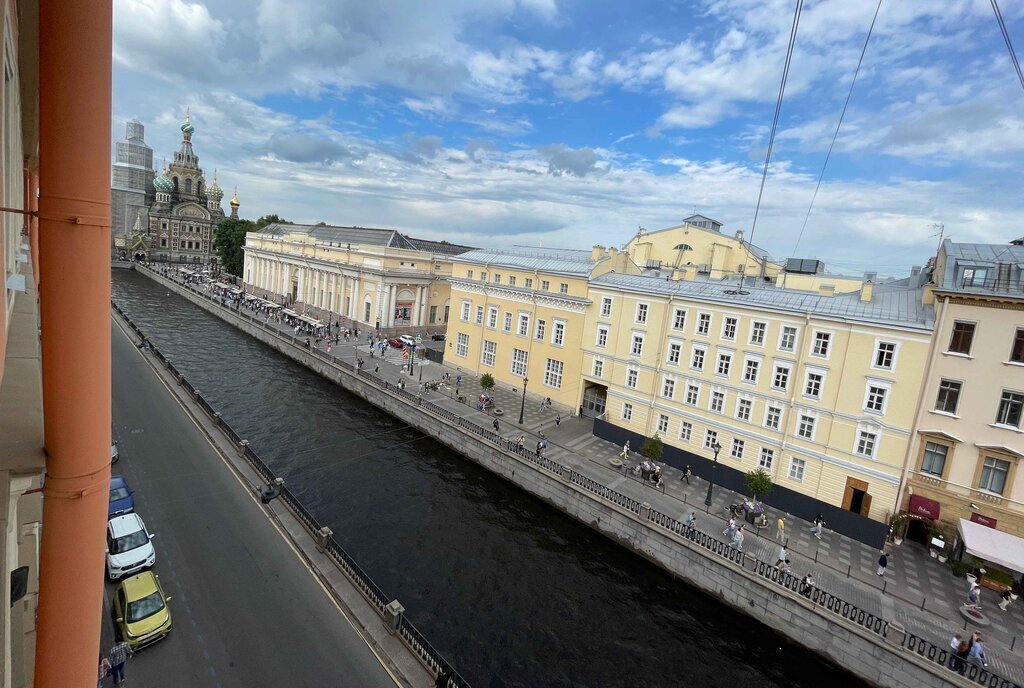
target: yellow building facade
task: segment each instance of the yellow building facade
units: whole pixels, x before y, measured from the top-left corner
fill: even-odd
[[[301,225],[275,223],[245,237],[243,277],[245,284],[259,295],[281,302],[292,304],[303,312],[364,329],[400,330],[443,329],[450,316],[451,305],[449,279],[452,273],[452,258],[471,247],[407,237],[394,230],[320,225]]]

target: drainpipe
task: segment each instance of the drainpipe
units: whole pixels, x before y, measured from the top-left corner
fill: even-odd
[[[95,685],[104,580],[104,545],[110,473],[111,407],[110,253],[111,231],[109,172],[112,48],[112,0],[41,0],[39,7],[40,198],[39,209],[40,302],[46,465],[40,569],[35,685],[42,688]]]

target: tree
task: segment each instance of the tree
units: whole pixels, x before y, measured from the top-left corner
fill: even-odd
[[[643,444],[640,451],[643,456],[650,460],[655,461],[659,460],[663,453],[663,443],[657,432],[653,437],[646,439]]]
[[[488,390],[492,389],[495,385],[495,381],[492,375],[488,373],[486,373],[480,377],[480,384],[483,389]]]
[[[263,216],[254,222],[249,220],[232,218],[227,218],[220,222],[214,232],[214,247],[217,251],[221,263],[225,271],[241,278],[243,267],[243,249],[246,233],[256,231],[272,223],[288,223],[276,214]]]
[[[774,485],[770,475],[764,470],[760,468],[749,472],[745,476],[745,481],[747,488],[751,491],[754,501],[757,501],[759,496],[763,497],[769,493]]]

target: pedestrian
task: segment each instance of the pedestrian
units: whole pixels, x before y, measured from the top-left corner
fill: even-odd
[[[629,459],[630,449],[630,445],[629,440],[625,441],[621,455],[624,461]]]
[[[556,423],[556,428],[560,426],[561,418],[560,419],[560,414],[556,414],[555,425]]]
[[[108,658],[104,657],[101,652],[99,655],[98,678],[98,688],[102,688],[105,678],[111,673],[112,666]]]
[[[971,646],[967,661],[981,668],[987,668],[987,659],[980,634],[974,633],[974,641]]]
[[[448,688],[451,675],[451,670],[446,667],[440,671],[435,681],[435,688]]]
[[[495,433],[499,432],[499,422],[497,418],[494,418],[492,423],[492,427],[493,427]]]
[[[689,464],[687,464],[683,473],[680,478],[680,480],[685,480],[688,485],[690,484],[690,478],[692,474]]]
[[[888,554],[883,550],[878,561],[878,568],[876,572],[879,577],[884,576],[885,571],[888,564]]]
[[[379,373],[379,363],[376,363],[375,366],[374,372],[377,373]]]
[[[123,641],[114,645],[111,649],[109,654],[109,658],[111,666],[111,673],[115,685],[119,685],[125,681],[124,668],[126,661],[135,653],[128,643]]]
[[[777,521],[777,540],[781,542],[785,540],[785,517],[780,516]]]
[[[740,524],[733,534],[731,541],[732,548],[733,547],[741,552],[743,551],[744,532],[744,528],[743,524]]]
[[[1014,595],[1010,589],[1005,589],[1001,595],[1001,601],[998,606],[1002,611],[1006,611],[1008,606],[1013,601]]]
[[[546,406],[549,410],[552,406],[552,401],[550,397],[547,397],[545,401],[546,405]]]
[[[542,455],[542,442],[538,441],[536,445],[536,453],[538,457]]]
[[[819,513],[816,517],[811,528],[810,529],[817,539],[821,540],[824,526],[824,520],[823,516]]]
[[[780,545],[778,552],[778,557],[776,562],[773,566],[778,567],[782,564],[788,560],[788,554],[786,550],[785,545]]]
[[[542,399],[539,404],[539,411],[542,412],[545,410],[546,406],[546,400]]]
[[[730,516],[726,523],[726,527],[723,531],[723,536],[730,537],[731,539],[736,529],[736,522],[734,517]]]
[[[696,517],[695,512],[691,511],[690,515],[687,518],[685,523],[686,527],[686,536],[691,538],[696,529]]]
[[[972,584],[969,592],[967,605],[969,608],[976,609],[980,607],[980,587],[976,582]]]
[[[963,639],[960,633],[955,633],[950,641],[950,668],[955,671],[960,671],[964,668],[963,661],[967,651],[968,644]]]
[[[517,451],[521,453],[524,449],[525,439],[524,435],[520,435],[517,440]]]
[[[808,598],[811,597],[814,587],[814,583],[812,574],[808,572],[801,581],[800,588],[800,594]]]
[[[461,381],[462,377],[460,373],[459,375],[456,376],[456,386],[457,388],[461,385]]]

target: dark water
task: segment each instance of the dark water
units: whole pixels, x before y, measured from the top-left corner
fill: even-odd
[[[641,686],[817,687],[862,685],[856,679],[680,581],[371,406],[318,377],[137,273],[117,270],[113,274],[114,299],[267,463],[273,467],[385,592],[402,601],[411,620],[475,687]]]

